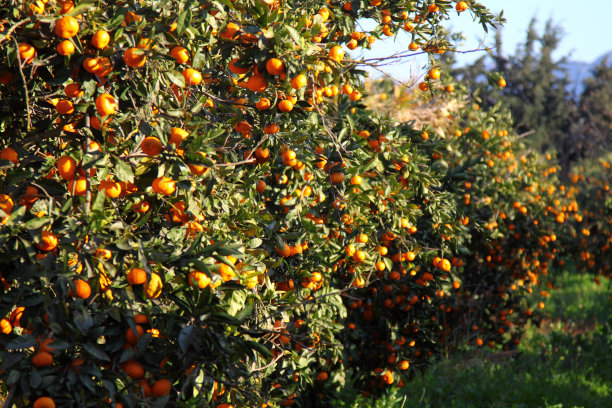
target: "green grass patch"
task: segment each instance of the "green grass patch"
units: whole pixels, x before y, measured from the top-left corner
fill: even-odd
[[[603,280],[601,285],[595,283],[592,276],[564,272],[555,277],[556,290],[551,290],[549,298],[541,298],[538,293],[531,300],[535,306],[542,299],[546,304],[540,325],[527,327],[522,343],[517,350],[510,352],[498,352],[482,349],[464,351],[434,365],[423,375],[419,375],[402,389],[394,390],[384,397],[376,401],[358,400],[352,407],[388,408],[393,407],[445,408],[536,407],[564,408],[579,407],[589,408],[612,407],[612,307],[610,282]]]

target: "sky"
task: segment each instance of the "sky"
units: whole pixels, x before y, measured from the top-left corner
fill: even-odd
[[[535,16],[537,20],[536,29],[542,32],[547,20],[551,18],[555,25],[559,26],[564,34],[555,57],[569,56],[569,60],[576,61],[591,62],[612,49],[612,0],[481,0],[479,1],[497,15],[503,10],[503,15],[507,21],[502,29],[502,49],[505,54],[513,54],[520,43],[524,42],[526,32],[531,18]],[[467,39],[458,49],[467,50],[477,49],[481,44],[492,45],[494,41],[494,32],[490,30],[487,36],[480,25],[474,21],[467,11],[458,16],[455,12],[450,22],[451,31],[461,31]],[[363,54],[364,58],[380,57],[407,49],[410,39],[408,35],[400,35],[395,39],[389,38],[376,45],[373,50]],[[419,75],[427,61],[426,57],[422,56],[417,58],[406,60],[400,65],[385,66],[384,70],[399,79],[408,79],[414,74]],[[466,64],[483,55],[485,51],[471,53],[457,54],[458,64]]]

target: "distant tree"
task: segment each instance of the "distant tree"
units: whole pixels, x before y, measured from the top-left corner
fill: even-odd
[[[594,68],[592,74],[585,82],[585,87],[580,97],[580,117],[584,119],[580,123],[581,127],[580,131],[582,138],[581,142],[586,153],[591,156],[599,154],[603,149],[608,150],[612,145],[612,67],[607,58]]]
[[[561,164],[566,165],[584,155],[585,145],[575,142],[581,138],[581,127],[576,125],[579,121],[577,104],[568,89],[569,81],[568,75],[563,66],[567,57],[555,58],[554,54],[558,47],[562,37],[562,29],[551,20],[547,21],[543,32],[539,33],[536,28],[537,21],[534,17],[530,22],[524,42],[518,46],[514,55],[505,56],[502,50],[503,39],[501,31],[496,32],[496,45],[489,54],[479,59],[470,65],[454,71],[459,77],[475,79],[471,90],[478,95],[482,92],[479,90],[497,77],[491,73],[496,73],[506,79],[507,86],[499,89],[497,94],[487,93],[488,97],[482,100],[482,106],[491,107],[500,100],[511,110],[517,132],[527,136],[533,147],[541,151],[556,150]]]

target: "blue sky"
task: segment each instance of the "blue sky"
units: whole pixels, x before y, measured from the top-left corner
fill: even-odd
[[[481,3],[497,14],[503,9],[507,22],[503,28],[503,50],[505,54],[514,53],[518,44],[522,43],[531,18],[535,16],[538,20],[537,27],[540,33],[549,17],[556,25],[561,27],[564,34],[556,57],[570,55],[570,60],[590,62],[612,49],[612,0],[480,0]],[[477,49],[483,39],[486,45],[493,44],[494,34],[491,30],[487,37],[480,25],[474,22],[467,11],[458,16],[454,15],[450,22],[453,31],[462,31],[467,39],[459,48],[463,50]],[[388,39],[376,45],[375,49],[364,53],[364,57],[379,57],[405,50],[410,42],[410,38],[406,35]],[[383,67],[386,71],[400,79],[408,79],[412,73],[418,74],[427,62],[425,57],[406,60],[403,64]],[[459,54],[457,58],[460,63],[468,63],[483,54],[478,53]]]

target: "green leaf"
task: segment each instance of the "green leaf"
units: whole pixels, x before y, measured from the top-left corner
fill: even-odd
[[[86,343],[82,345],[83,349],[89,354],[99,360],[106,361],[111,361],[107,354],[98,347],[94,345],[89,343]]]
[[[132,169],[130,165],[124,161],[116,157],[112,157],[115,164],[114,168],[113,168],[116,176],[120,181],[134,183],[134,175]]]
[[[175,70],[169,70],[171,71],[166,71],[166,75],[170,81],[171,82],[176,85],[182,88],[186,86],[186,83],[184,78],[182,74],[179,72]]]
[[[183,35],[186,29],[191,23],[192,18],[192,14],[191,10],[189,6],[190,3],[185,3],[186,7],[183,11],[183,12],[179,14],[179,16],[177,20],[177,27],[176,32],[179,37]]]
[[[24,225],[26,229],[33,230],[38,229],[47,224],[52,222],[52,219],[49,217],[41,217],[39,218],[35,218],[28,221]]]

